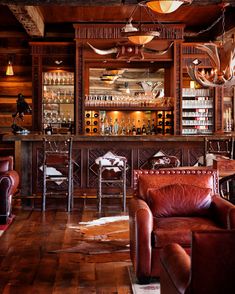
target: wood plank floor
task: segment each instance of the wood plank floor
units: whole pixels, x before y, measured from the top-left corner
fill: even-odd
[[[103,215],[97,215],[96,205],[88,205],[85,209],[82,206],[71,213],[66,212],[61,209],[50,209],[43,213],[39,210],[30,210],[14,209],[15,219],[9,228],[0,238],[0,293],[27,294],[36,294],[41,293],[45,294],[54,293],[52,294],[99,293],[105,294],[118,293],[123,294],[128,293],[132,293],[128,272],[129,260],[119,261],[112,260],[107,262],[102,254],[97,256],[93,262],[91,257],[89,261],[82,259],[80,253],[62,253],[50,254],[51,250],[63,248],[64,244],[74,246],[77,242],[75,230],[68,229],[69,226],[76,226],[81,221],[87,221],[102,216],[120,215],[120,207],[105,208]]]

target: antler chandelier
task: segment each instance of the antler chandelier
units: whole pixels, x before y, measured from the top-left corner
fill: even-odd
[[[202,45],[198,45],[195,47],[207,53],[210,60],[212,66],[211,70],[206,72],[204,69],[199,70],[198,66],[201,62],[199,60],[195,60],[193,65],[189,65],[188,69],[188,73],[190,77],[201,85],[205,87],[231,86],[235,81],[234,75],[235,59],[235,49],[233,40],[229,40],[224,44],[219,44],[219,45],[212,43],[206,43]]]
[[[229,40],[224,42],[225,29],[224,14],[225,10],[223,6],[222,22],[223,28],[222,42],[218,44],[214,43],[210,43],[200,44],[196,45],[196,48],[206,52],[210,60],[212,68],[210,71],[205,71],[205,69],[199,69],[198,65],[202,62],[196,58],[192,64],[187,67],[188,73],[191,78],[195,81],[201,85],[205,87],[220,87],[224,86],[227,87],[235,84],[234,69],[235,71],[235,47],[234,40]]]

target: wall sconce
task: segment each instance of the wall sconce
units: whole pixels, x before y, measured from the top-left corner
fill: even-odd
[[[13,76],[14,74],[12,63],[12,61],[13,60],[9,59],[8,64],[6,70],[6,75],[9,76]]]

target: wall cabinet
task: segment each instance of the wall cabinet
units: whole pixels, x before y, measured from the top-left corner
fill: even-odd
[[[187,135],[206,135],[214,133],[214,99],[212,94],[209,89],[199,89],[183,88],[182,95],[182,134]]]
[[[85,134],[93,135],[97,134],[104,135],[154,135],[158,134],[165,135],[174,133],[173,107],[157,107],[151,106],[150,101],[149,103],[139,102],[135,104],[126,97],[124,98],[125,102],[120,106],[120,99],[114,102],[117,106],[113,106],[113,102],[107,101],[107,105],[105,102],[93,104],[90,100],[86,100],[85,107]]]
[[[72,132],[74,125],[74,75],[72,72],[62,71],[54,71],[50,72],[43,72],[43,83],[42,90],[43,88],[42,99],[42,128],[45,132],[60,133],[65,133]]]

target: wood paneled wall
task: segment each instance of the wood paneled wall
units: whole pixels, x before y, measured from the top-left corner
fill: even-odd
[[[16,110],[16,106],[17,94],[22,93],[25,97],[27,102],[32,106],[32,71],[30,50],[27,39],[22,36],[20,33],[18,37],[14,35],[14,39],[10,34],[9,38],[0,38],[0,134],[11,130],[12,121],[12,115]],[[19,125],[30,129],[32,128],[32,116],[28,114],[24,116],[24,120],[18,122]],[[6,69],[9,59],[12,60],[14,72],[14,76],[6,76]]]

